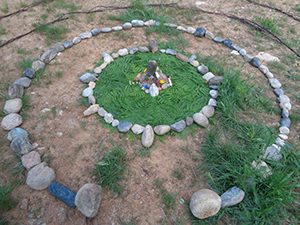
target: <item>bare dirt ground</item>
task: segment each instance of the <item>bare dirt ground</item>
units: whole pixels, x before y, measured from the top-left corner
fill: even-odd
[[[170,136],[162,141],[156,140],[149,157],[141,157],[136,153],[141,147],[139,138],[132,140],[129,135],[123,135],[106,128],[93,116],[86,118],[81,114],[86,108],[79,103],[82,87],[78,77],[87,70],[92,68],[99,59],[103,51],[110,51],[129,46],[147,44],[147,38],[143,29],[133,29],[124,35],[104,34],[82,42],[61,54],[47,68],[41,81],[32,85],[25,94],[31,97],[23,126],[30,132],[32,141],[39,144],[38,150],[55,171],[57,180],[74,190],[78,190],[86,182],[95,182],[92,174],[96,163],[113,144],[121,145],[126,151],[129,160],[125,178],[122,182],[124,193],[118,197],[108,190],[103,189],[103,198],[98,216],[91,220],[86,220],[80,212],[69,208],[51,196],[45,191],[34,191],[24,184],[17,187],[13,193],[19,204],[3,216],[12,224],[104,224],[124,224],[135,220],[137,224],[177,224],[191,224],[187,205],[189,198],[194,191],[208,186],[204,175],[205,171],[200,171],[196,168],[203,160],[199,150],[204,134],[204,129],[198,129],[186,137]],[[215,33],[229,38],[245,48],[254,55],[263,50],[280,58],[282,63],[287,63],[289,69],[293,70],[299,66],[299,59],[287,61],[291,58],[296,59],[287,49],[264,36],[260,36],[244,25],[226,18],[203,14],[183,14],[179,12],[172,12],[178,23],[195,26],[203,26]],[[1,69],[0,77],[1,81],[0,91],[1,95],[0,104],[2,108],[8,84],[14,81],[22,72],[17,65],[22,58],[34,58],[47,48],[45,37],[36,32],[0,49]],[[185,34],[185,38],[189,44],[186,48],[187,52],[214,57],[224,64],[241,68],[243,76],[254,83],[259,83],[269,98],[276,100],[262,75],[238,57],[230,54],[229,50],[206,39],[197,39]],[[300,30],[299,23],[273,11],[249,4],[245,1],[232,0],[210,1],[197,1],[203,9],[230,13],[250,18],[260,15],[272,16],[282,22],[282,36],[291,40],[299,38]],[[48,20],[55,18],[57,13],[64,10],[51,11],[48,4],[35,7],[26,12],[1,20],[1,27],[5,28],[6,33],[0,36],[0,40],[6,40],[33,28],[32,24],[40,21],[43,14],[49,14]],[[113,12],[98,13],[92,20],[83,14],[63,23],[70,29],[65,39],[71,39],[80,33],[95,27],[118,25],[120,23],[106,18]],[[6,132],[0,129],[1,159],[0,182],[6,183],[14,179],[12,170],[19,163],[9,148],[9,143],[6,139]],[[293,112],[300,114],[299,89],[299,80],[292,80],[279,66],[273,66],[274,72],[282,83],[294,106]],[[154,184],[158,179],[163,181],[166,190],[176,195],[176,203],[174,209],[167,210],[162,203],[159,190]],[[69,1],[81,6],[81,9],[89,9],[97,5],[129,5],[130,1],[84,1],[75,0]],[[294,14],[293,6],[297,3],[293,0],[285,1],[276,0],[271,3]],[[295,123],[292,128],[291,142],[299,144],[299,124]],[[20,0],[8,1],[9,13],[20,7]],[[178,180],[171,175],[174,170],[180,168],[183,172],[183,180]],[[278,121],[279,117],[270,115],[263,122],[274,126],[274,121]],[[181,4],[195,7],[196,1],[183,1]],[[52,111],[45,113],[40,111],[47,107]],[[290,27],[295,30],[295,34],[287,33]],[[20,48],[25,49],[27,54],[20,54]],[[6,14],[0,11],[0,15]]]

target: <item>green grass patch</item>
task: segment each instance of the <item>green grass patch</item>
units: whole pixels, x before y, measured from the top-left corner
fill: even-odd
[[[7,1],[3,1],[1,4],[0,9],[4,14],[7,14],[9,12],[9,8],[8,3]]]
[[[300,13],[300,4],[296,4],[295,6],[295,10],[296,12]]]
[[[207,85],[198,73],[194,67],[177,59],[176,57],[160,53],[153,54],[151,53],[138,53],[133,55],[127,55],[116,60],[103,71],[94,91],[94,95],[97,100],[105,109],[113,114],[116,119],[123,120],[128,120],[134,123],[138,123],[144,125],[149,124],[153,125],[164,124],[171,124],[197,112],[206,104],[209,98],[209,89]],[[166,74],[172,77],[173,86],[160,92],[159,96],[153,98],[149,94],[145,94],[138,85],[130,85],[129,82],[133,80],[138,73],[143,72],[149,60],[156,60],[161,70]]]
[[[108,152],[104,155],[103,159],[96,164],[95,175],[97,176],[99,183],[102,187],[106,187],[113,191],[113,192],[117,194],[121,194],[123,190],[122,185],[121,187],[120,182],[123,178],[124,171],[126,166],[126,155],[123,149],[122,149],[118,147],[114,147],[113,149]]]
[[[14,188],[10,185],[0,185],[0,212],[3,212],[9,210],[14,207],[15,207],[16,203],[15,200],[12,199],[11,193],[13,189]]]
[[[176,195],[167,191],[164,186],[163,184],[163,180],[158,179],[156,180],[154,185],[159,189],[162,202],[167,210],[169,210],[175,207],[176,199]]]
[[[279,28],[277,21],[273,18],[261,17],[255,17],[255,21],[265,28],[269,30],[270,31],[275,34],[279,34],[280,33]]]
[[[0,27],[0,36],[7,34],[7,32],[5,28],[1,26]]]
[[[65,35],[69,30],[68,28],[63,25],[52,25],[40,24],[36,24],[34,25],[36,29],[35,32],[36,32],[45,36],[48,44],[58,41],[62,40],[65,36]]]
[[[68,11],[69,12],[75,11],[79,9],[80,7],[78,6],[72,2],[63,0],[55,0],[53,4],[53,8],[54,7],[58,9],[63,9]]]
[[[26,58],[28,59],[22,58],[18,63],[18,67],[23,70],[25,70],[27,68],[31,68],[31,67],[33,60],[34,59]]]

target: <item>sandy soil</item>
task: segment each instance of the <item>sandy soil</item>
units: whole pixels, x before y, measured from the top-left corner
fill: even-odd
[[[96,116],[86,118],[81,114],[86,108],[79,103],[82,86],[78,79],[81,74],[93,67],[103,51],[108,51],[138,44],[147,44],[147,37],[142,29],[133,29],[125,35],[105,34],[84,41],[61,54],[48,66],[41,81],[31,86],[26,93],[30,98],[30,107],[27,111],[25,121],[22,126],[30,131],[32,141],[39,144],[38,150],[55,171],[57,180],[74,190],[78,190],[85,182],[96,182],[92,174],[96,161],[100,160],[114,143],[121,145],[126,151],[129,162],[123,182],[124,193],[117,198],[109,190],[103,189],[103,200],[98,214],[93,220],[86,220],[81,213],[68,207],[56,200],[45,191],[35,191],[24,185],[18,186],[12,194],[19,200],[17,207],[3,214],[12,224],[104,224],[123,224],[135,219],[137,224],[175,224],[180,218],[181,224],[190,224],[187,202],[194,191],[208,186],[204,175],[205,171],[197,171],[197,165],[203,161],[199,147],[203,139],[204,130],[200,129],[184,138],[173,136],[167,137],[164,141],[156,140],[149,157],[139,157],[136,152],[141,148],[139,138],[133,140],[127,135],[123,135],[103,127]],[[226,36],[247,49],[254,55],[261,51],[266,51],[281,58],[292,57],[288,50],[265,37],[258,37],[248,28],[235,21],[205,14],[193,14],[192,18],[179,12],[174,12],[177,20],[186,25],[203,26],[215,33]],[[16,66],[23,57],[35,57],[47,48],[44,36],[34,33],[0,49],[1,68],[1,96],[5,96],[8,84],[21,75],[21,70]],[[184,35],[190,44],[186,48],[187,52],[214,57],[224,64],[241,68],[243,76],[251,82],[260,84],[269,98],[276,100],[262,75],[238,57],[231,55],[229,50],[204,39],[196,39],[188,35]],[[41,20],[40,16],[49,12],[48,20],[53,19],[60,10],[48,12],[48,5],[41,5],[21,14],[1,20],[1,26],[8,32],[0,38],[6,40],[32,28],[32,24]],[[251,18],[262,13],[266,15],[274,15],[272,11],[248,4],[244,1],[214,1],[202,1],[201,8],[213,11],[221,11]],[[82,32],[97,26],[112,26],[120,23],[106,19],[109,13],[100,13],[92,22],[82,15],[65,22],[70,31],[65,38],[70,39]],[[6,183],[13,179],[10,169],[19,163],[9,149],[5,131],[0,130],[1,158],[0,182]],[[163,180],[165,189],[176,195],[176,203],[174,209],[170,210],[165,209],[161,201],[159,190],[155,185],[157,179]],[[295,111],[299,111],[300,107],[295,98],[294,89],[299,89],[299,84],[282,74],[276,74],[287,89],[295,106]],[[84,10],[100,4],[94,0],[85,2],[74,0]],[[291,6],[297,3],[292,0],[287,4],[283,1],[276,0],[275,5],[292,12]],[[292,142],[299,142],[299,125],[295,124],[292,130]],[[177,168],[183,169],[184,180],[175,179],[171,174]],[[123,5],[129,1],[115,1],[103,0],[101,5]],[[20,1],[14,0],[8,2],[10,12],[19,7]],[[264,122],[271,126],[279,117],[268,115]],[[300,31],[295,21],[285,18],[289,26],[295,27],[297,36]],[[21,48],[27,49],[28,55],[21,55],[16,52]],[[195,5],[195,1],[182,1],[184,5]],[[45,108],[53,109],[51,113],[40,112]],[[60,72],[64,75],[60,77],[55,76],[55,72]],[[4,102],[4,97],[0,102],[1,107]],[[276,13],[277,18],[284,17]],[[183,198],[185,203],[181,204]]]

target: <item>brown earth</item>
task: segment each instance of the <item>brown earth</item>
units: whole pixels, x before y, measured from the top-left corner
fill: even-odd
[[[99,59],[103,51],[110,51],[129,46],[147,44],[147,37],[143,29],[134,29],[123,34],[102,34],[94,38],[84,41],[59,55],[47,68],[41,81],[32,85],[25,93],[30,97],[29,108],[26,112],[25,122],[22,126],[30,132],[32,141],[39,144],[38,150],[56,173],[57,180],[74,190],[78,190],[86,182],[96,182],[92,174],[96,162],[115,144],[122,146],[126,151],[129,160],[123,183],[124,193],[118,197],[108,190],[104,189],[100,211],[94,219],[86,220],[79,211],[71,209],[52,197],[46,191],[35,191],[23,184],[14,189],[13,194],[19,203],[15,208],[3,215],[12,224],[122,224],[135,220],[137,224],[180,224],[191,224],[187,205],[189,198],[194,191],[208,186],[204,175],[206,171],[200,171],[196,168],[203,160],[199,150],[204,134],[204,129],[198,129],[186,137],[170,136],[161,141],[156,140],[149,157],[140,157],[137,153],[141,148],[140,140],[129,135],[122,135],[103,126],[96,116],[85,118],[81,113],[86,109],[80,102],[82,87],[78,77],[87,70],[92,68]],[[221,17],[203,14],[187,13],[170,10],[177,23],[195,26],[203,26],[216,34],[226,36],[245,48],[254,55],[261,51],[265,51],[280,58],[282,62],[288,64],[289,69],[298,69],[299,61],[284,47],[264,36],[259,36],[252,30],[236,21]],[[37,57],[47,46],[44,36],[34,33],[0,49],[1,68],[0,105],[3,106],[8,84],[14,81],[22,72],[17,65],[22,58]],[[245,79],[254,84],[258,83],[270,99],[276,100],[263,75],[247,64],[239,57],[233,55],[224,47],[213,43],[206,39],[197,39],[184,33],[185,38],[189,43],[185,50],[190,53],[197,53],[201,55],[214,57],[223,64],[240,68]],[[219,1],[202,1],[201,8],[213,11],[221,11],[251,18],[261,15],[274,17],[282,22],[282,36],[291,40],[299,38],[300,28],[298,23],[278,13],[249,4],[245,1]],[[32,28],[32,24],[41,21],[41,15],[48,13],[47,21],[53,19],[60,10],[51,10],[51,3],[35,7],[26,12],[1,20],[1,26],[8,32],[0,37],[0,40],[6,40]],[[120,24],[107,18],[112,12],[98,13],[92,21],[83,14],[63,23],[70,29],[65,38],[70,40],[81,32],[89,30],[95,26],[100,27]],[[22,179],[24,172],[14,179],[13,170],[20,163],[10,151],[5,131],[0,130],[1,160],[0,184]],[[294,106],[293,112],[299,112],[299,82],[289,78],[286,72],[277,66],[271,65],[276,75],[282,82]],[[174,209],[168,210],[162,203],[159,190],[155,184],[158,179],[164,181],[163,185],[166,190],[176,195],[176,202]],[[129,1],[86,1],[72,0],[76,5],[80,5],[82,9],[89,9],[97,5],[126,5]],[[271,3],[291,13],[296,2],[292,0],[288,2],[275,0]],[[291,142],[299,143],[299,123],[292,126]],[[275,115],[266,115],[262,122],[272,126],[279,117]],[[10,13],[18,8],[21,1],[13,0],[8,2]],[[184,180],[173,178],[172,173],[175,169],[182,169]],[[195,7],[196,1],[181,1],[181,4]],[[257,112],[249,112],[245,119],[254,119]],[[295,35],[287,32],[292,26],[295,30]],[[40,112],[45,108],[49,108],[52,112],[44,113]],[[25,55],[17,52],[21,48],[27,51]],[[181,204],[183,198],[185,203]]]

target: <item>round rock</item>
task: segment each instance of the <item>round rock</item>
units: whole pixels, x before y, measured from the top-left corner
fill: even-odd
[[[146,125],[146,126],[143,132],[142,137],[142,145],[147,148],[151,147],[154,141],[154,132],[151,126],[150,125]]]
[[[16,154],[21,155],[29,153],[34,148],[30,142],[28,137],[18,137],[13,139],[10,145],[10,147]]]
[[[14,98],[21,98],[23,96],[24,92],[24,87],[20,85],[15,84],[11,84],[8,89],[8,94],[9,98],[13,99]]]
[[[7,139],[10,141],[12,141],[14,139],[19,137],[20,138],[25,138],[29,137],[29,134],[25,129],[18,127],[16,128],[15,128],[9,131],[7,135]]]
[[[143,132],[145,128],[145,127],[138,124],[134,124],[131,128],[132,132],[135,134],[139,135],[139,134],[143,133]]]
[[[37,190],[41,190],[46,189],[55,178],[55,173],[53,169],[49,167],[44,163],[41,163],[29,170],[26,181],[26,184],[33,189]]]
[[[93,95],[93,89],[90,87],[88,87],[84,89],[82,93],[83,98],[84,97],[89,97],[87,96]]]
[[[181,120],[171,125],[171,129],[177,132],[181,132],[182,131],[186,128],[186,124],[184,120]]]
[[[115,127],[117,127],[119,124],[120,123],[119,120],[115,119],[112,121],[112,126]]]
[[[87,183],[80,188],[75,197],[75,204],[78,210],[84,215],[89,218],[90,218],[94,217],[97,213],[101,202],[101,187],[98,185],[90,183]]]
[[[200,126],[204,127],[208,127],[209,123],[208,119],[207,118],[204,114],[200,112],[201,113],[196,113],[193,115],[193,119],[195,122],[196,123]]]
[[[215,111],[214,107],[207,105],[203,107],[201,111],[207,118],[209,118],[213,116]]]
[[[14,98],[16,99],[11,99],[6,101],[4,107],[4,113],[6,114],[13,113],[17,113],[21,110],[22,106],[22,100],[19,98]]]
[[[130,129],[132,127],[132,123],[128,121],[120,121],[120,123],[118,125],[118,131],[122,133],[127,133]]]
[[[159,125],[154,127],[154,132],[158,135],[163,135],[167,133],[171,130],[171,127],[168,125]]]
[[[2,119],[1,123],[1,127],[5,130],[10,130],[21,125],[23,121],[21,116],[20,115],[15,113],[12,113],[7,115]]]
[[[203,189],[194,193],[191,198],[189,206],[192,213],[196,218],[203,219],[207,218],[216,214],[217,214],[221,207],[221,199],[219,195],[213,191],[212,191],[208,189]]]
[[[104,119],[106,123],[111,124],[114,119],[112,114],[111,113],[107,113],[104,115]],[[99,111],[98,112],[99,114]]]
[[[41,163],[41,159],[40,154],[36,151],[32,151],[27,154],[26,154],[21,157],[22,165],[28,170],[34,166]]]

